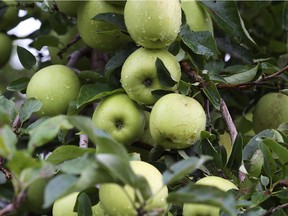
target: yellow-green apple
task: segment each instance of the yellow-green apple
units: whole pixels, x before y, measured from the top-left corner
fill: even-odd
[[[156,49],[160,49],[169,46],[177,37],[180,31],[181,23],[181,6],[179,0],[153,0],[147,1],[131,0],[127,0],[125,7],[124,14],[124,18],[127,29],[129,33],[132,38],[137,44],[142,46],[146,48]]]
[[[7,0],[3,0],[3,3],[5,3],[5,11],[3,15],[4,16],[0,16],[0,31],[6,31],[11,29],[16,26],[17,23],[18,25],[18,13],[17,2],[13,0],[11,1]]]
[[[122,86],[130,98],[134,100],[140,104],[152,105],[156,102],[158,98],[152,95],[152,91],[157,90],[164,90],[175,91],[179,85],[177,85],[181,76],[181,71],[180,66],[178,62],[174,56],[165,49],[158,50],[148,49],[141,47],[132,53],[126,60],[123,65],[121,73],[121,80]],[[169,72],[171,77],[176,83],[175,85],[171,87],[162,85],[159,80],[157,71],[156,61],[158,57],[162,61]]]
[[[81,3],[81,1],[77,1],[63,0],[57,0],[55,1],[57,6],[59,10],[60,11],[65,14],[69,16],[77,17],[75,16],[77,16],[77,12],[79,7]]]
[[[92,119],[96,127],[101,129],[105,131],[111,135],[116,141],[123,144],[128,145],[138,140],[138,139],[142,134],[144,130],[145,124],[145,118],[144,113],[141,107],[135,102],[130,99],[126,94],[122,93],[118,93],[109,96],[103,99],[98,105],[95,110],[93,114]]]
[[[41,110],[36,114],[39,116],[54,116],[60,114],[65,114],[69,106],[69,103],[77,98],[80,88],[80,82],[77,75],[69,67],[62,65],[52,65],[41,69],[35,73],[29,82],[27,87],[26,94],[27,98],[35,98],[42,102]]]
[[[143,134],[140,137],[138,141],[142,143],[152,145],[150,146],[155,146],[156,144],[156,143],[153,139],[151,135],[150,128],[150,112],[148,111],[144,111],[146,122]]]
[[[135,189],[128,185],[121,186],[117,184],[110,183],[100,185],[99,194],[100,201],[104,210],[108,215],[129,216],[137,216],[138,214],[135,208],[139,208],[141,204],[137,198],[136,200],[136,194]],[[151,213],[154,210],[158,211],[158,214],[152,214],[155,215],[164,215],[165,212],[168,205],[167,204],[166,199],[168,195],[168,191],[167,187],[163,184],[163,180],[162,175],[155,167],[150,164],[146,162],[140,161],[131,161],[130,164],[132,169],[136,175],[140,175],[144,177],[147,181],[151,189],[152,195],[145,203],[144,210]]]
[[[181,0],[181,6],[186,18],[186,22],[189,26],[192,31],[210,31],[213,35],[213,25],[212,20],[210,15],[205,9],[202,5],[195,0]]]
[[[277,129],[281,123],[288,123],[288,96],[284,94],[280,93],[273,92],[263,95],[257,103],[253,114],[253,128],[256,133],[257,133],[265,129]]]
[[[67,195],[63,197],[56,200],[53,205],[52,214],[54,216],[76,216],[79,214],[76,212],[74,212],[74,208],[76,203],[79,192],[74,192],[72,193]],[[92,216],[96,216],[100,215],[95,213],[100,212],[96,210],[94,209],[97,208],[98,208],[96,203],[96,205],[92,206]]]
[[[199,102],[193,98],[179,94],[175,93],[171,93],[163,96],[155,103],[152,109],[150,117],[150,130],[152,137],[156,142],[159,145],[165,148],[172,149],[182,149],[190,146],[194,144],[200,137],[201,131],[205,130],[206,124],[206,116],[205,112],[203,108]]]
[[[9,61],[12,49],[12,41],[9,36],[4,33],[0,33],[0,45],[1,43],[0,50],[0,68],[4,66]]]
[[[129,42],[131,42],[131,38],[126,34],[112,24],[104,21],[94,20],[92,19],[97,15],[103,13],[118,13],[123,14],[123,8],[115,6],[106,2],[105,0],[101,0],[97,1],[89,0],[91,1],[86,1],[82,3],[78,10],[77,19],[77,24],[79,31],[81,37],[86,44],[91,47],[100,51],[114,51],[121,47],[125,46]]]
[[[191,216],[204,215],[215,216],[219,216],[220,212],[220,208],[218,207],[208,205],[204,204],[196,204],[184,203],[183,208],[183,216]],[[225,192],[229,190],[234,189],[238,190],[237,186],[228,180],[217,176],[207,176],[197,181],[196,184],[202,185],[213,186]]]

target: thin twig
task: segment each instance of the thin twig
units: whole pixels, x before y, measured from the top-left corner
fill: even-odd
[[[5,176],[7,180],[13,179],[12,178],[12,173],[5,168],[4,169],[3,164],[5,159],[2,157],[0,157],[0,170]]]
[[[108,56],[107,53],[101,52],[94,49],[92,52],[91,59],[91,66],[92,70],[98,71],[100,72],[104,72],[105,66],[108,60]]]
[[[15,134],[19,133],[18,132],[18,130],[21,125],[20,117],[18,113],[17,115],[14,121],[13,120],[12,129]]]
[[[80,59],[84,56],[89,55],[92,49],[89,47],[84,47],[79,49],[74,51],[74,52],[69,55],[68,60],[67,66],[73,68],[78,61]]]
[[[280,209],[284,209],[288,208],[288,203],[283,204],[272,208],[271,208],[264,214],[262,215],[265,216],[272,215],[274,212]]]

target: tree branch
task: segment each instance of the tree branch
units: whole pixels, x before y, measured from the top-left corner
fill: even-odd
[[[87,135],[85,134],[80,134],[79,139],[80,137],[79,143],[79,147],[84,148],[88,148],[89,139]]]
[[[7,180],[13,179],[12,178],[12,173],[5,168],[3,167],[4,159],[3,157],[0,157],[0,170],[5,176]]]
[[[232,144],[234,144],[235,141],[237,136],[237,131],[234,123],[233,122],[232,118],[230,114],[227,106],[224,100],[222,98],[221,100],[220,107],[220,111],[223,118],[227,126],[229,134],[230,134]]]
[[[283,204],[272,208],[271,208],[264,214],[262,215],[265,216],[272,215],[274,212],[280,209],[284,209],[288,208],[288,203]]]

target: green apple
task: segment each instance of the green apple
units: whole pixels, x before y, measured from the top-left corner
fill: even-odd
[[[26,93],[27,98],[35,98],[41,101],[42,105],[41,110],[36,114],[39,116],[52,116],[60,114],[65,114],[69,106],[69,103],[77,98],[80,88],[80,82],[76,74],[69,67],[62,65],[52,65],[41,69],[35,74],[33,76],[28,84],[27,88]]]
[[[175,40],[178,35],[180,31],[181,23],[181,6],[179,0],[153,0],[147,1],[131,0],[127,0],[125,7],[124,14],[124,18],[127,29],[129,33],[132,38],[137,44],[142,46],[146,48],[156,49],[160,49],[169,46]]]
[[[190,146],[194,144],[200,137],[201,131],[205,130],[206,124],[206,116],[205,112],[203,108],[199,102],[193,98],[179,94],[175,93],[171,93],[164,96],[159,99],[155,104],[152,109],[150,117],[150,130],[152,137],[156,142],[159,145],[165,148],[172,149],[182,149]]]
[[[146,111],[144,111],[146,122],[143,134],[140,137],[138,141],[139,142],[146,144],[148,144],[152,146],[155,146],[156,144],[155,139],[154,141],[151,135],[150,128],[149,124],[150,126],[150,112]]]
[[[9,61],[12,49],[12,41],[9,36],[4,33],[0,33],[0,45],[1,43],[0,50],[0,68],[4,66]]]
[[[228,132],[224,132],[224,133],[219,135],[219,145],[225,146],[223,147],[225,148],[227,155],[227,160],[228,160],[231,154],[232,148],[232,143],[230,135]]]
[[[263,95],[257,103],[253,114],[253,128],[256,133],[257,133],[265,129],[277,129],[281,123],[288,123],[288,96],[281,93],[272,92],[274,93],[270,93]]]
[[[160,82],[158,77],[157,70],[155,63],[157,58],[161,59],[170,74],[172,79],[178,83],[180,79],[181,75],[181,71],[180,66],[178,62],[174,56],[165,49],[157,50],[148,49],[144,48],[139,48],[130,55],[126,60],[123,65],[121,73],[121,80],[122,86],[130,98],[134,100],[140,104],[152,105],[159,99],[152,95],[152,91],[157,90],[166,90],[175,91],[179,85],[176,84],[171,87],[163,86]]]
[[[78,9],[81,3],[81,1],[62,0],[56,0],[56,4],[58,9],[63,13],[69,16],[76,17],[77,15]]]
[[[121,187],[121,185],[110,183],[100,185],[99,194],[99,198],[103,208],[108,215],[115,216],[113,215],[122,216],[136,216],[138,215],[134,206],[139,209],[140,205],[139,200],[136,200],[135,190],[131,186],[127,185]],[[167,187],[163,184],[163,180],[162,175],[155,167],[150,164],[146,162],[140,161],[131,161],[130,164],[132,169],[136,175],[140,175],[144,177],[147,181],[151,189],[153,196],[147,200],[146,204],[144,208],[148,213],[154,210],[162,210],[161,213],[155,215],[164,215],[165,212],[168,205],[167,204],[166,199],[168,195],[168,191]]]
[[[100,202],[99,203],[92,207],[93,214],[92,212],[93,216],[105,216],[106,215],[104,211]]]
[[[29,185],[26,191],[26,195],[24,200],[19,208],[19,212],[26,211],[40,214],[44,214],[48,212],[50,208],[45,209],[43,208],[44,200],[44,194],[45,188],[50,178],[38,178],[30,184]]]
[[[144,113],[141,107],[135,102],[130,99],[126,94],[122,93],[118,93],[109,96],[103,99],[98,105],[95,110],[93,114],[92,119],[96,127],[100,128],[108,133],[118,142],[123,144],[128,145],[138,140],[138,139],[142,134],[144,130],[145,124],[145,118]]]
[[[131,41],[131,39],[128,35],[124,33],[113,24],[102,21],[97,21],[92,19],[97,15],[103,13],[118,13],[123,14],[123,8],[115,6],[106,2],[105,0],[101,0],[97,1],[89,0],[91,1],[86,1],[82,3],[78,10],[77,19],[77,24],[79,31],[81,37],[86,44],[92,48],[101,51],[114,51],[121,47],[124,47],[127,43]]]
[[[210,14],[206,11],[204,7],[203,7],[195,0],[181,0],[181,6],[186,18],[186,22],[189,26],[192,31],[210,31],[212,34],[213,32],[213,25],[212,20]]]
[[[7,0],[3,0],[3,1],[6,5],[5,10],[5,14],[4,12],[3,16],[0,16],[0,31],[7,31],[11,29],[17,25],[18,23],[18,13],[17,2],[12,0],[12,1]]]
[[[196,216],[200,215],[219,216],[220,210],[221,209],[217,207],[204,204],[196,204],[184,203],[183,208],[183,216]],[[212,186],[216,187],[221,190],[226,191],[233,189],[234,189],[238,190],[237,186],[228,180],[217,176],[207,176],[197,181],[196,184],[203,185]]]
[[[76,212],[74,212],[74,207],[76,203],[79,192],[74,192],[72,193],[67,195],[63,197],[56,200],[53,205],[52,214],[54,216],[76,216],[79,214]],[[92,216],[97,216],[102,214],[96,214],[99,212],[97,204],[93,206],[92,207]]]
[[[115,0],[117,1],[111,0],[106,0],[107,2],[113,5],[121,7],[124,7],[126,3],[126,0]]]

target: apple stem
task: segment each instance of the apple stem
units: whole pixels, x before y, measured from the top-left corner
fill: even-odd
[[[79,147],[84,148],[88,148],[89,140],[88,136],[85,134],[80,134]]]

